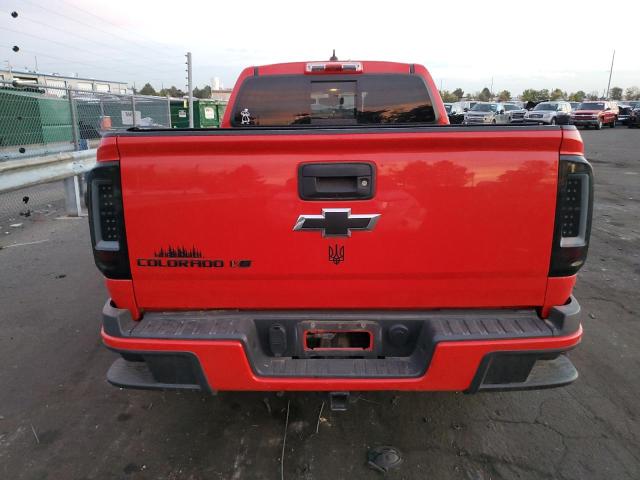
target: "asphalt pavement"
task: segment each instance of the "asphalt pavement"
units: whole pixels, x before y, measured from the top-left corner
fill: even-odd
[[[100,313],[107,294],[92,259],[86,218],[66,219],[60,202],[51,201],[46,208],[28,217],[15,217],[24,225],[0,231],[0,453],[0,479],[16,479],[279,479],[287,408],[289,416],[283,462],[285,479],[368,479],[382,476],[365,466],[368,448],[389,444],[401,450],[404,462],[385,477],[391,479],[640,479],[640,235],[640,130],[618,129],[582,132],[596,176],[596,195],[592,239],[587,265],[581,271],[575,293],[583,308],[584,336],[582,344],[569,355],[581,374],[577,382],[565,388],[539,391],[466,395],[458,393],[355,393],[346,412],[330,412],[322,394],[222,393],[216,396],[188,393],[121,390],[106,384],[105,372],[116,357],[102,346],[99,337]]]

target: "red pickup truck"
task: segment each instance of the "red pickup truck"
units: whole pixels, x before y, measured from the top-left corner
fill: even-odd
[[[605,125],[609,125],[612,129],[616,125],[618,114],[618,106],[614,102],[604,101],[585,101],[580,104],[575,111],[571,113],[570,119],[570,123],[574,125],[588,127],[592,126],[599,130]]]
[[[198,390],[329,391],[338,406],[347,392],[360,390],[479,391],[560,386],[577,379],[577,371],[564,353],[578,345],[582,334],[578,304],[571,291],[588,251],[594,182],[578,131],[572,126],[451,126],[431,76],[423,66],[397,63],[332,61],[282,64],[246,68],[237,80],[221,129],[134,129],[104,137],[98,151],[98,164],[88,177],[89,218],[94,257],[111,295],[103,310],[102,338],[106,346],[121,355],[106,374],[109,382],[120,387]]]

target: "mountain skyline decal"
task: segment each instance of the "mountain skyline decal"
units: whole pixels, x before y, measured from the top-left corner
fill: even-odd
[[[203,258],[203,253],[194,246],[193,245],[190,249],[186,247],[182,246],[175,247],[173,246],[168,246],[167,248],[161,247],[160,250],[154,252],[154,257],[165,258]]]

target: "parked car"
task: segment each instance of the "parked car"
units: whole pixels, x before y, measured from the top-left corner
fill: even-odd
[[[462,124],[463,122],[465,113],[477,103],[476,101],[460,101],[452,104],[451,112],[448,112],[449,120],[450,124]]]
[[[479,101],[462,101],[457,103],[461,104],[460,105],[463,111],[467,111],[474,107],[478,102]]]
[[[633,128],[640,127],[640,102],[638,102],[638,105],[634,107],[630,113],[629,118],[627,124],[629,128]]]
[[[504,105],[501,103],[487,102],[478,102],[465,114],[464,121],[464,125],[479,124],[504,124],[508,123],[508,119],[506,113]]]
[[[632,105],[626,104],[619,104],[618,107],[618,111],[617,122],[623,125],[627,125],[631,113],[634,107]]]
[[[507,116],[507,123],[524,123],[524,117],[527,111],[520,103],[510,102],[505,102],[504,105],[505,112]]]
[[[565,124],[569,123],[569,116],[571,112],[571,106],[569,102],[563,101],[546,101],[538,104],[531,110],[526,113],[524,117],[524,122],[530,124],[548,125]]]
[[[505,105],[514,105],[518,107],[518,108],[525,109],[525,102],[516,100],[510,100],[502,102]]]
[[[615,127],[618,111],[617,103],[606,101],[587,101],[581,103],[579,107],[571,114],[571,124],[578,126],[588,127],[592,126],[599,130],[604,125],[608,125],[612,128]]]
[[[579,133],[570,125],[554,129],[451,126],[431,76],[423,66],[398,63],[335,60],[248,67],[237,80],[220,129],[131,129],[105,136],[97,152],[97,166],[87,175],[89,223],[95,263],[105,277],[110,297],[103,306],[101,337],[106,347],[121,354],[107,373],[108,381],[120,387],[204,391],[329,391],[343,408],[348,390],[487,391],[557,387],[573,382],[579,374],[565,353],[581,343],[580,307],[572,292],[576,275],[585,262],[591,230],[593,178]],[[494,116],[501,104],[480,104]]]

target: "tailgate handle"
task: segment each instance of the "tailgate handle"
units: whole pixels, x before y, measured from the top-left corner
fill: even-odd
[[[312,163],[300,165],[298,173],[299,195],[304,200],[339,200],[368,199],[373,198],[375,182],[375,168],[373,164],[364,162],[356,163]]]

